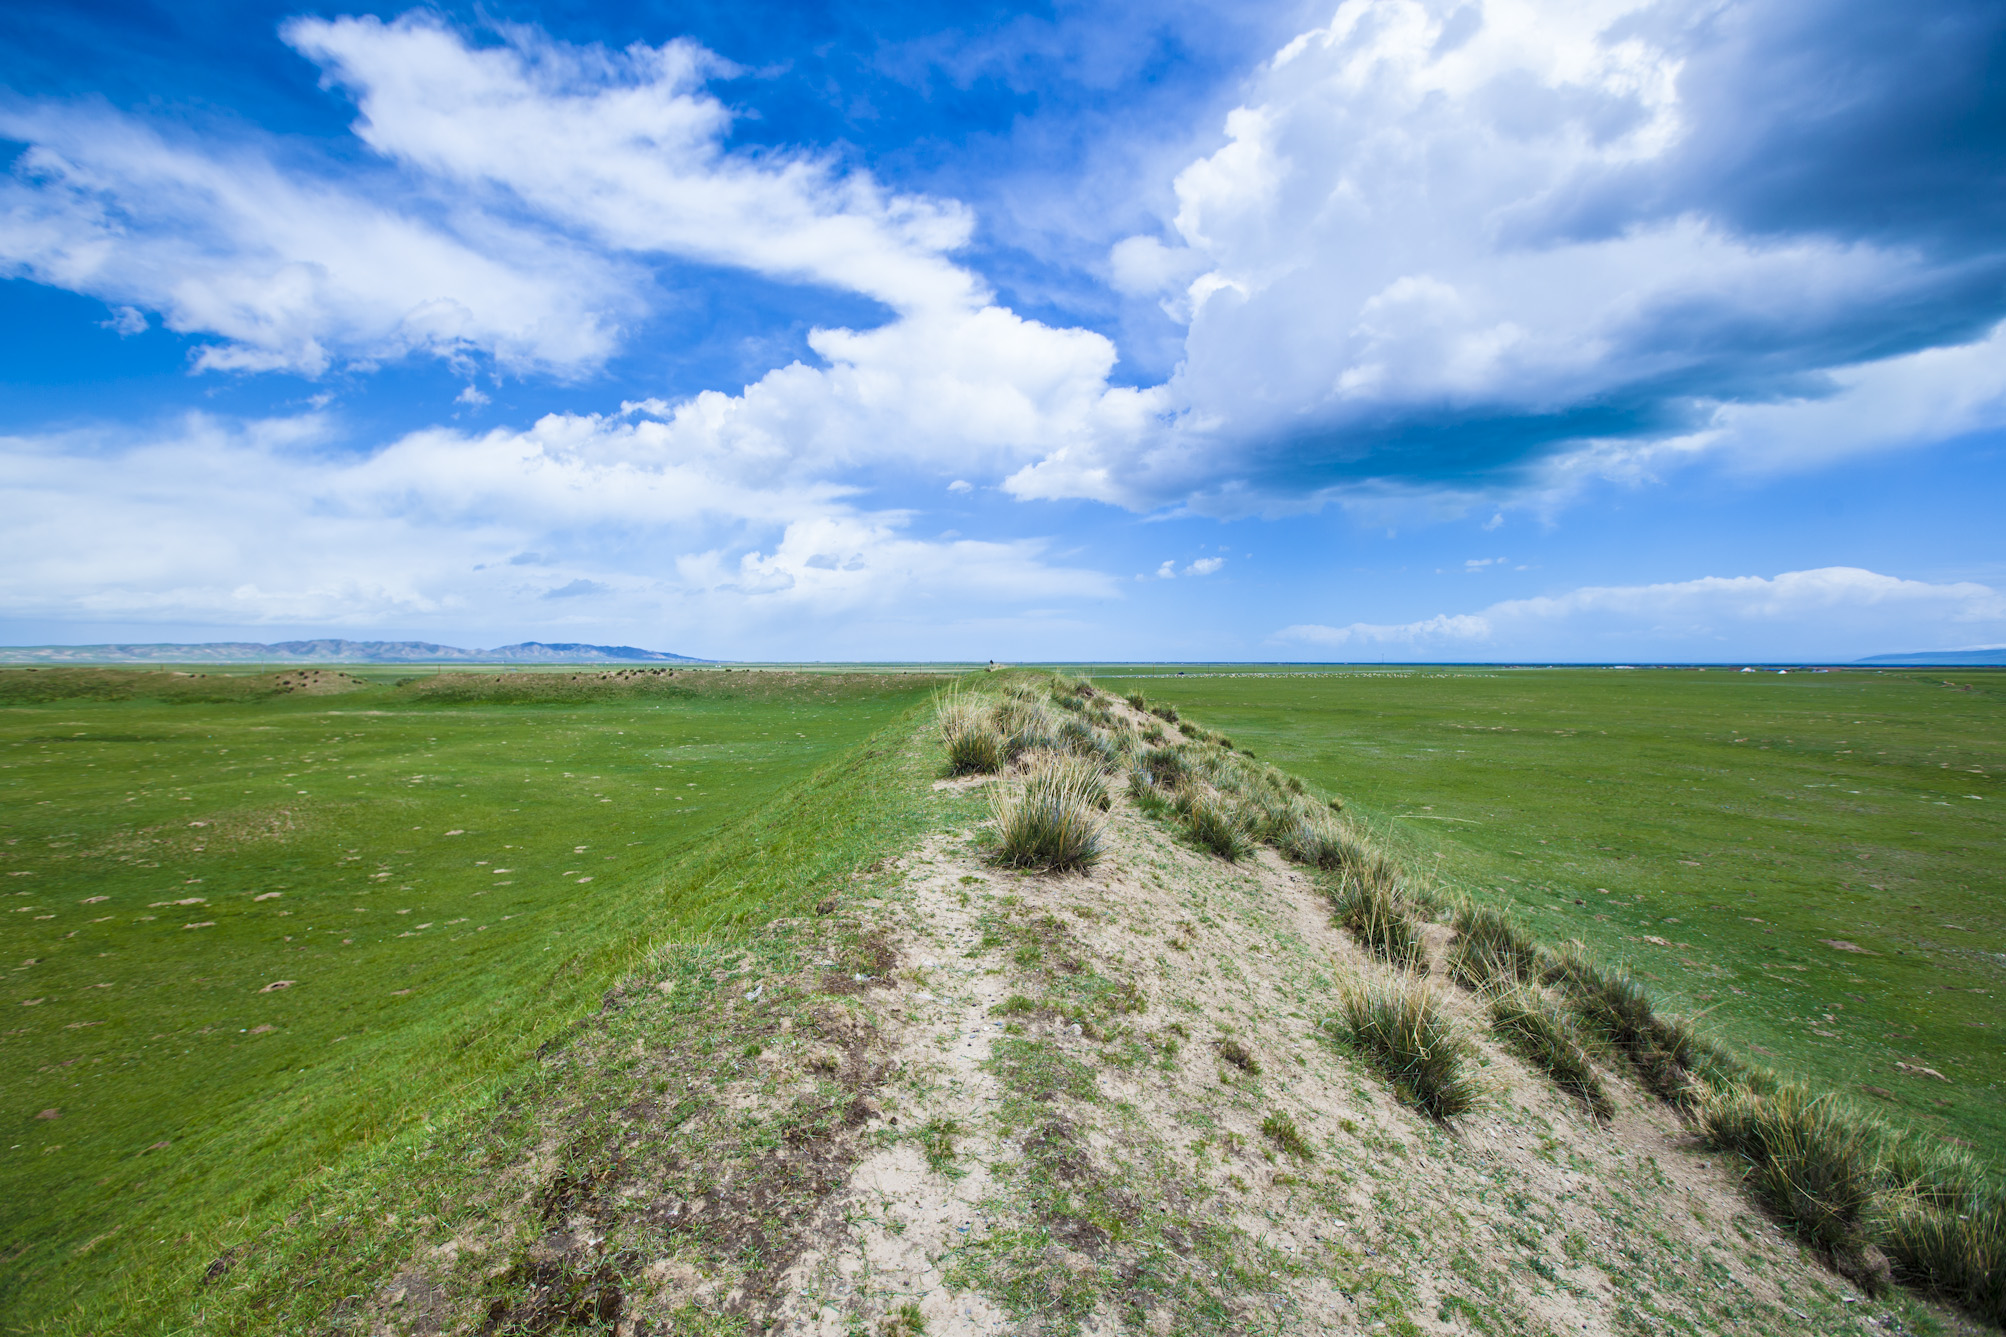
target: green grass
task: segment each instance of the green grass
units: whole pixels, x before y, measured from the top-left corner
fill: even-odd
[[[206,1260],[224,1223],[269,1215],[305,1180],[369,1154],[515,1069],[531,1048],[555,1035],[651,944],[803,912],[766,873],[828,858],[855,843],[840,820],[767,822],[771,805],[827,765],[924,699],[926,678],[731,673],[443,675],[319,697],[277,691],[274,676],[45,670],[0,672],[0,922],[9,986],[0,1073],[13,1135],[0,1145],[0,1314],[22,1327],[102,1303],[112,1283],[140,1292]]]
[[[2006,1145],[2006,874],[1997,855],[2006,840],[2006,673],[1958,670],[1766,674],[1657,670],[1372,669],[1144,677],[1157,670],[1103,668],[1101,685],[1167,702],[1335,795],[1415,867],[1516,911],[1544,942],[1579,938],[1605,960],[1625,962],[1667,1008],[1706,1015],[1706,1028],[1787,1074],[1863,1096],[1924,1126],[1986,1150]]]

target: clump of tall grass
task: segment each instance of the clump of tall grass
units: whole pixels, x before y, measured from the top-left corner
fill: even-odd
[[[1176,724],[1179,720],[1179,713],[1174,705],[1164,703],[1148,706],[1148,712],[1167,723]]]
[[[1296,808],[1273,832],[1271,838],[1277,849],[1291,861],[1311,867],[1334,871],[1346,866],[1350,842],[1344,832],[1325,811],[1304,806]]]
[[[1457,1033],[1433,988],[1421,979],[1408,974],[1390,983],[1378,983],[1354,990],[1343,999],[1342,1030],[1353,1046],[1388,1078],[1399,1097],[1438,1120],[1448,1120],[1475,1107],[1481,1090],[1469,1071],[1471,1052],[1468,1042]]]
[[[1599,1076],[1577,1037],[1575,1025],[1568,1012],[1544,991],[1532,986],[1520,984],[1503,988],[1489,996],[1488,1009],[1493,1030],[1505,1044],[1530,1063],[1549,1074],[1559,1087],[1582,1100],[1597,1118],[1609,1118],[1614,1110]]]
[[[1917,1199],[1906,1200],[1886,1214],[1875,1233],[1896,1278],[1966,1309],[1992,1324],[2006,1326],[2006,1196],[1995,1195],[1960,1212]]]
[[[1049,708],[1035,698],[1028,700],[1013,697],[999,705],[992,716],[993,724],[1003,740],[1006,754],[1012,762],[1031,750],[1054,749],[1058,747],[1058,723]]]
[[[1271,843],[1278,843],[1278,837],[1299,819],[1303,806],[1296,797],[1264,775],[1234,776],[1239,805],[1251,830],[1260,838]]]
[[[946,751],[950,773],[956,775],[996,773],[1007,762],[1004,738],[989,721],[984,703],[952,690],[937,698],[936,722]]]
[[[1968,1214],[1983,1194],[1987,1174],[1974,1157],[1955,1145],[1925,1138],[1909,1129],[1889,1133],[1880,1150],[1881,1177],[1899,1194],[1924,1205],[1956,1214]]]
[[[1404,969],[1419,961],[1422,947],[1419,924],[1387,865],[1382,865],[1364,876],[1347,869],[1341,876],[1332,897],[1337,921],[1375,955]]]
[[[1122,698],[1131,708],[1139,712],[1146,712],[1148,708],[1147,700],[1141,692],[1129,692]]]
[[[977,723],[950,736],[947,741],[947,752],[951,773],[956,775],[996,773],[1008,760],[1004,738],[987,724]]]
[[[1588,959],[1576,943],[1569,943],[1559,952],[1541,957],[1541,976],[1547,982],[1559,986],[1571,1002],[1586,1029],[1630,1060],[1643,1084],[1656,1095],[1683,1105],[1701,1098],[1711,1085],[1754,1076],[1711,1043],[1702,1039],[1690,1020],[1658,1015],[1648,990],[1625,969],[1604,970]]]
[[[1150,817],[1162,817],[1171,811],[1172,803],[1165,791],[1152,782],[1148,772],[1137,762],[1129,771],[1126,789],[1129,798],[1141,812]]]
[[[1105,770],[1082,759],[1053,755],[1035,761],[1021,786],[1000,787],[992,793],[992,810],[998,833],[995,861],[1006,866],[1040,868],[1051,871],[1085,871],[1098,863],[1104,853],[1105,813],[1110,804]]]
[[[1515,984],[1537,977],[1540,965],[1537,946],[1528,931],[1513,915],[1495,907],[1465,901],[1456,907],[1453,923],[1458,935],[1449,952],[1448,967],[1453,976],[1478,989]]]
[[[1186,783],[1193,774],[1188,760],[1181,751],[1169,747],[1153,746],[1143,751],[1137,758],[1136,766],[1153,784],[1168,789],[1173,789]]]
[[[1118,750],[1107,737],[1084,720],[1068,719],[1061,722],[1056,732],[1056,740],[1061,749],[1075,755],[1091,759],[1103,765],[1111,764]]]
[[[1252,851],[1246,828],[1238,812],[1215,795],[1196,785],[1178,791],[1172,802],[1188,835],[1202,848],[1230,862],[1236,861]]]
[[[1741,1158],[1750,1188],[1803,1237],[1841,1258],[1857,1257],[1863,1242],[1862,1223],[1876,1199],[1878,1129],[1830,1095],[1813,1096],[1802,1087],[1785,1086],[1765,1095],[1738,1085],[1706,1092],[1695,1105],[1698,1130],[1710,1146]]]

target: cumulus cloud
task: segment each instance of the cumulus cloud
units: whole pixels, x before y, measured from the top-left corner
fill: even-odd
[[[1208,576],[1217,572],[1225,565],[1225,559],[1221,557],[1209,557],[1195,560],[1185,568],[1185,575]]]
[[[129,337],[145,332],[149,327],[149,322],[145,314],[130,306],[123,306],[114,309],[111,319],[100,323],[101,327],[113,330],[122,338]]]
[[[728,67],[689,41],[615,52],[562,45],[531,29],[505,28],[500,44],[479,47],[432,16],[412,15],[388,24],[373,18],[292,21],[284,35],[359,106],[354,131],[382,163],[361,173],[281,159],[273,143],[196,141],[101,108],[47,103],[0,110],[0,132],[31,143],[0,195],[0,269],[161,312],[171,328],[219,336],[198,358],[203,369],[322,371],[338,360],[484,353],[506,368],[576,373],[601,363],[655,298],[648,265],[664,257],[738,268],[777,280],[842,289],[883,303],[889,319],[872,329],[815,328],[806,340],[823,365],[778,366],[739,395],[711,391],[673,405],[653,398],[622,407],[668,421],[688,453],[730,460],[735,477],[760,484],[882,460],[922,461],[950,474],[1011,470],[1067,442],[1133,431],[1135,394],[1107,388],[1116,350],[1100,333],[1031,321],[993,302],[985,285],[949,256],[967,241],[972,219],[959,204],[885,190],[870,176],[807,153],[726,151],[731,116],[703,83]]]
[[[1841,401],[1921,401],[1951,379],[1966,422],[2002,423],[1991,332],[2006,310],[2006,187],[1995,170],[2006,91],[1984,73],[2006,43],[2006,10],[1954,2],[1922,25],[1857,0],[1672,8],[1641,0],[1446,5],[1423,0],[1344,0],[1329,24],[1300,35],[1274,57],[1224,124],[1225,144],[1179,173],[1166,236],[1125,239],[1110,256],[1118,287],[1155,293],[1189,320],[1183,363],[1145,402],[1146,431],[1068,446],[1010,480],[1019,496],[1094,496],[1138,506],[1188,498],[1217,513],[1283,506],[1366,485],[1479,490],[1542,484],[1559,460],[1604,470],[1663,456],[1666,443],[1751,457],[1823,458],[1823,419],[1852,417]],[[1874,413],[1845,435],[1864,444],[1900,444],[1908,425]]]
[[[1715,577],[1640,586],[1586,587],[1563,594],[1498,602],[1477,613],[1443,614],[1405,624],[1293,625],[1274,634],[1276,643],[1412,654],[1456,660],[1543,659],[1601,661],[1634,658],[1704,661],[1721,657],[1731,644],[1742,658],[1847,660],[1877,653],[1959,647],[2006,634],[2006,594],[1976,582],[1935,583],[1894,577],[1854,567],[1829,567],[1774,576]]]

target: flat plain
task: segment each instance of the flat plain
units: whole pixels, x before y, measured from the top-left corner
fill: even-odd
[[[1629,962],[1662,998],[1760,1061],[1995,1154],[2006,1142],[2006,865],[2006,672],[1924,670],[1745,673],[1724,670],[1102,667],[1093,669],[1102,685],[1167,701],[1270,762],[1343,795],[1354,813],[1437,870],[1441,882],[1518,908],[1544,940],[1580,939],[1606,960]]]
[[[301,1203],[357,1204],[257,1266],[276,1295],[300,1277],[344,1295],[431,1230],[403,1199],[444,1202],[474,1167],[438,1168],[440,1137],[516,1118],[541,1066],[600,1011],[602,993],[665,944],[686,944],[704,980],[760,926],[807,911],[919,837],[930,775],[909,741],[939,676],[894,673],[694,671],[141,673],[71,669],[0,672],[0,891],[7,980],[0,1074],[12,1131],[0,1148],[0,1317],[26,1331],[150,1331],[188,1304],[220,1306],[200,1278]],[[1102,687],[1143,691],[1328,792],[1439,884],[1515,906],[1548,943],[1577,937],[1752,1058],[1993,1154],[2006,1140],[1999,992],[2006,961],[1999,771],[2006,759],[2006,674],[1889,671],[1786,675],[1614,670],[1098,668]],[[957,798],[954,826],[980,825],[979,802]],[[310,1255],[341,1240],[339,1266]]]
[[[931,680],[918,676],[638,671],[361,678],[345,671],[151,673],[63,669],[0,672],[0,966],[8,981],[0,1030],[0,1086],[10,1133],[0,1148],[0,1309],[20,1327],[174,1270],[224,1222],[253,1218],[325,1168],[384,1144],[515,1070],[528,1052],[592,1006],[604,984],[653,942],[760,922],[789,908],[758,875],[758,853],[786,842],[742,833],[750,817],[923,699]],[[842,831],[817,833],[837,853]]]

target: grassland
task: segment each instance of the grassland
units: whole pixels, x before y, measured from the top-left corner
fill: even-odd
[[[883,971],[864,960],[818,976],[822,953],[866,950],[824,919],[763,938],[744,931],[813,907],[934,827],[973,840],[983,806],[975,793],[927,790],[940,759],[912,746],[927,677],[698,671],[185,675],[81,670],[0,672],[0,877],[11,1017],[0,1031],[0,1082],[15,1129],[0,1156],[0,1325],[63,1331],[265,1331],[315,1323],[387,1281],[386,1267],[435,1247],[493,1174],[540,1162],[557,1107],[595,1124],[600,1159],[626,1157],[634,1108],[671,1131],[703,1081],[779,1082],[756,1062],[771,1031],[718,1030],[718,1008],[751,1011],[753,974],[800,975],[825,992]],[[1104,670],[1103,686],[1143,690],[1349,802],[1407,861],[1451,885],[1519,907],[1547,941],[1578,937],[1754,1056],[1993,1153],[2003,1143],[1998,993],[2006,943],[1996,773],[2006,761],[2006,675],[1431,671],[1123,678]],[[683,1031],[642,1066],[628,1002],[601,996],[646,959]],[[840,1119],[811,1100],[758,1134],[793,1147],[798,1119]],[[589,1184],[566,1163],[550,1182]]]
[[[2006,846],[2006,673],[1925,671],[1742,674],[1721,671],[1507,670],[1175,671],[1102,668],[1102,683],[1170,702],[1263,758],[1328,788],[1443,881],[1521,909],[1545,939],[1579,938],[1608,960],[1628,961],[1671,1006],[1707,1014],[1708,1027],[1764,1061],[1997,1155],[2006,1142],[2006,877],[1999,855]]]
[[[395,682],[327,673],[185,674],[63,669],[0,673],[0,882],[7,1018],[0,1030],[0,1088],[13,1135],[0,1144],[0,1307],[11,1330],[87,1316],[85,1327],[124,1331],[134,1299],[177,1283],[214,1254],[216,1239],[284,1203],[303,1185],[377,1156],[514,1070],[653,943],[799,912],[823,860],[852,857],[889,810],[846,799],[808,823],[772,814],[811,801],[821,772],[859,765],[859,745],[923,697],[927,679],[884,675],[614,672],[438,675]]]

